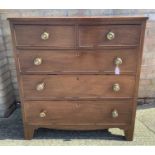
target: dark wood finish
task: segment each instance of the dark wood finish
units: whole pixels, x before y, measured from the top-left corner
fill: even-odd
[[[133,135],[134,129],[135,128],[131,127],[130,128],[124,131],[125,136],[126,140],[131,141],[133,140]]]
[[[25,75],[21,77],[22,81],[23,93],[23,97],[27,100],[33,99],[38,100],[57,98],[65,98],[63,97],[70,98],[101,98],[132,98],[134,95],[133,89],[134,91],[135,80],[134,76],[118,76],[110,75],[112,76],[100,75],[48,75],[43,75],[45,76],[39,75]],[[36,90],[36,86],[44,81],[45,87],[42,91],[38,91]],[[120,91],[116,92],[113,91],[113,85],[117,82],[120,86]]]
[[[140,24],[140,25],[148,19],[148,17],[130,16],[118,16],[120,17],[114,16],[109,17],[107,16],[95,16],[89,17],[91,16],[71,17],[66,17],[62,16],[64,17],[37,17],[19,18],[8,18],[8,20],[14,24],[27,24],[25,25],[34,24],[38,24],[40,25],[49,24],[47,25],[52,24],[54,25],[61,24],[65,25],[70,24],[79,24],[77,25],[86,24],[96,25],[109,24],[113,24],[120,25],[129,24],[131,25]]]
[[[139,80],[144,38],[145,26],[147,17],[53,17],[51,18],[9,18],[12,36],[15,60],[16,60],[17,74],[19,85],[20,96],[22,104],[22,111],[24,126],[25,139],[32,139],[35,130],[41,127],[58,129],[75,130],[92,130],[114,128],[119,128],[124,130],[125,137],[128,141],[133,139],[136,109],[136,102],[138,91]],[[114,75],[114,70],[116,66],[114,63],[114,57],[119,57],[123,59],[123,64],[119,66],[121,70],[121,75]],[[45,82],[45,89],[42,91],[36,91],[36,85],[41,82]],[[43,60],[41,65],[36,66],[32,63],[36,57],[41,57]],[[113,83],[119,83],[121,88],[119,92],[113,92],[112,87]],[[41,33],[48,31],[50,35],[49,39],[45,40],[41,40]],[[115,38],[107,41],[106,36],[109,31],[115,32]],[[112,111],[116,109],[119,114],[117,118],[112,118]],[[45,110],[46,117],[41,118],[40,113]]]
[[[121,46],[134,45],[138,45],[140,41],[140,25],[108,25],[104,26],[80,26],[79,29],[79,47],[94,48],[101,48],[105,46]],[[108,32],[112,31],[115,35],[115,38],[112,40],[108,40],[107,37]]]
[[[122,65],[120,65],[120,68],[121,74],[135,74],[136,72],[137,58],[137,54],[136,49],[131,49],[133,50],[127,49],[123,49],[118,50],[79,50],[54,50],[50,51],[44,50],[39,51],[37,50],[22,50],[18,51],[18,55],[20,68],[20,72],[24,73],[25,74],[48,74],[59,74],[78,74],[87,74],[85,73],[92,74],[100,74],[109,73],[114,74],[114,72],[116,65],[114,64],[114,60],[118,57],[120,57],[123,61]],[[42,64],[38,66],[34,65],[34,59],[38,57],[43,59],[42,60]],[[106,57],[106,62],[105,60]]]
[[[33,137],[35,129],[35,127],[31,125],[26,125],[25,123],[24,128],[24,136],[26,140],[31,140]]]
[[[32,124],[39,124],[43,125],[46,124],[50,125],[54,124],[59,125],[70,125],[70,124],[74,125],[87,124],[91,125],[100,124],[120,124],[125,125],[129,123],[130,123],[131,115],[131,110],[132,110],[131,106],[132,102],[128,101],[124,100],[126,101],[47,101],[43,103],[42,101],[26,101],[25,103],[26,117],[26,121],[31,123]],[[118,117],[113,119],[112,115],[112,111],[117,108],[118,113]],[[47,112],[46,113],[46,117],[42,118],[38,115],[43,111]]]
[[[41,26],[31,25],[16,25],[14,29],[15,33],[16,43],[17,46],[49,46],[52,48],[73,48],[75,45],[75,27],[73,26],[55,26],[51,25],[49,26],[45,25]],[[43,33],[45,32],[49,33],[49,39],[45,40],[41,39],[41,34]]]

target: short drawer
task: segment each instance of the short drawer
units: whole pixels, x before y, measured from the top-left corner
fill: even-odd
[[[75,46],[75,27],[73,26],[55,26],[49,25],[51,26],[43,25],[15,25],[14,32],[15,30],[15,36],[16,46],[22,47],[20,46],[33,47],[39,47],[46,46],[50,48],[74,48]]]
[[[87,98],[85,99],[104,98],[129,98],[133,97],[134,93],[135,77],[133,76],[128,76],[124,75],[120,76],[116,75],[116,76],[112,75],[108,76],[108,75],[59,75],[22,75],[21,77],[22,83],[23,97],[28,100],[29,99],[39,100],[40,99],[80,99]]]
[[[126,49],[122,50],[70,50],[38,50],[40,51],[32,50],[34,51],[28,50],[20,50],[18,53],[19,62],[20,68],[20,72],[25,73],[33,73],[31,74],[39,73],[44,74],[48,73],[55,74],[63,74],[67,73],[72,74],[82,73],[86,74],[90,73],[91,75],[92,73],[101,74],[108,73],[113,74],[116,67],[116,62],[119,57],[122,61],[122,63],[118,66],[120,70],[120,74],[129,73],[134,73],[136,72],[137,60],[138,51],[136,49],[128,50],[130,49]]]
[[[141,32],[140,25],[106,25],[104,26],[80,26],[79,29],[79,47],[84,48],[100,48],[112,46],[118,47],[122,46],[136,46],[139,44],[140,40],[140,34]]]
[[[26,101],[24,104],[26,121],[33,124],[46,125],[52,125],[50,124],[57,125],[102,125],[119,124],[124,125],[130,123],[131,119],[132,105],[131,101],[126,100],[124,101]],[[78,126],[75,126],[75,129],[78,129]]]

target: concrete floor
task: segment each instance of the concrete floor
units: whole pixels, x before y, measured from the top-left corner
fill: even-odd
[[[148,105],[142,105],[137,108],[137,113],[135,127],[134,140],[131,142],[125,141],[123,134],[123,131],[119,129],[109,129],[109,132],[98,130],[100,131],[87,131],[83,132],[77,131],[78,132],[72,131],[62,131],[46,129],[39,129],[36,133],[35,131],[34,139],[29,141],[23,140],[23,131],[21,115],[20,109],[18,109],[8,118],[6,118],[0,119],[0,145],[55,145],[63,145],[67,146],[72,145],[81,145],[85,146],[90,145],[155,145],[155,104],[150,104]]]

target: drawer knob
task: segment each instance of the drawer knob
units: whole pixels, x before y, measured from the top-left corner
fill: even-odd
[[[114,64],[116,65],[115,70],[115,75],[119,75],[120,73],[120,67],[119,67],[123,62],[121,58],[117,57],[114,59]]]
[[[120,57],[116,57],[114,60],[115,65],[118,66],[122,64],[123,62],[121,58]]]
[[[117,83],[116,82],[113,86],[113,91],[115,92],[119,92],[120,90],[120,85]]]
[[[46,111],[41,111],[43,112],[40,112],[39,116],[42,118],[46,117]]]
[[[108,40],[113,40],[115,38],[115,34],[112,32],[108,32],[107,37]]]
[[[44,40],[48,40],[49,38],[49,33],[47,32],[43,32],[41,35],[41,39]]]
[[[116,109],[112,111],[112,116],[113,118],[117,118],[118,116],[118,111]]]
[[[36,65],[37,66],[42,64],[42,58],[37,57],[37,58],[34,59],[34,65]]]
[[[41,83],[40,83],[36,86],[36,90],[39,91],[40,91],[44,90],[45,86],[45,83],[43,82]]]

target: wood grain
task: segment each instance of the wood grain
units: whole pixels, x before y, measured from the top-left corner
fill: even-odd
[[[18,56],[20,68],[20,72],[24,73],[25,74],[39,74],[37,73],[44,74],[76,74],[87,74],[85,73],[94,74],[107,74],[109,73],[114,74],[114,72],[116,65],[114,64],[114,60],[118,57],[122,59],[123,61],[122,65],[118,66],[120,67],[120,74],[135,74],[136,70],[137,60],[137,56],[138,54],[136,49],[131,49],[133,50],[127,49],[119,50],[79,50],[81,51],[75,50],[40,50],[42,51],[34,50],[19,50],[18,52]],[[42,59],[42,64],[38,66],[34,65],[34,59],[38,57]]]
[[[49,46],[55,48],[73,48],[75,45],[75,27],[73,26],[52,26],[42,25],[44,26],[36,25],[16,25],[14,29],[15,33],[16,41],[16,45],[25,46]],[[43,40],[41,39],[41,35],[44,31],[45,32],[49,33],[49,39],[45,40]]]
[[[45,101],[47,102],[39,101],[27,101],[25,102],[26,114],[26,120],[32,124],[38,124],[45,125],[49,124],[64,125],[69,125],[73,124],[78,125],[87,124],[91,125],[104,124],[124,124],[130,123],[131,107],[131,101]],[[113,119],[112,115],[112,111],[117,108],[118,113],[118,117]],[[41,111],[46,111],[46,117],[42,118],[39,115]]]
[[[134,45],[138,45],[140,41],[140,25],[110,25],[106,26],[80,26],[79,29],[79,47],[94,48],[101,48],[105,46],[115,46]],[[108,32],[112,32],[115,34],[115,38],[112,40],[108,40],[107,37]]]
[[[63,98],[95,98],[99,97],[106,98],[117,98],[121,97],[128,98],[132,98],[134,95],[133,88],[134,90],[135,81],[135,77],[133,76],[116,76],[88,75],[43,75],[23,75],[22,77],[23,97],[28,100],[29,99],[34,99],[38,100],[42,99]],[[44,81],[45,86],[44,90],[40,91],[36,91],[36,86]],[[120,91],[118,92],[114,92],[113,89],[113,85],[117,82],[120,86]]]

